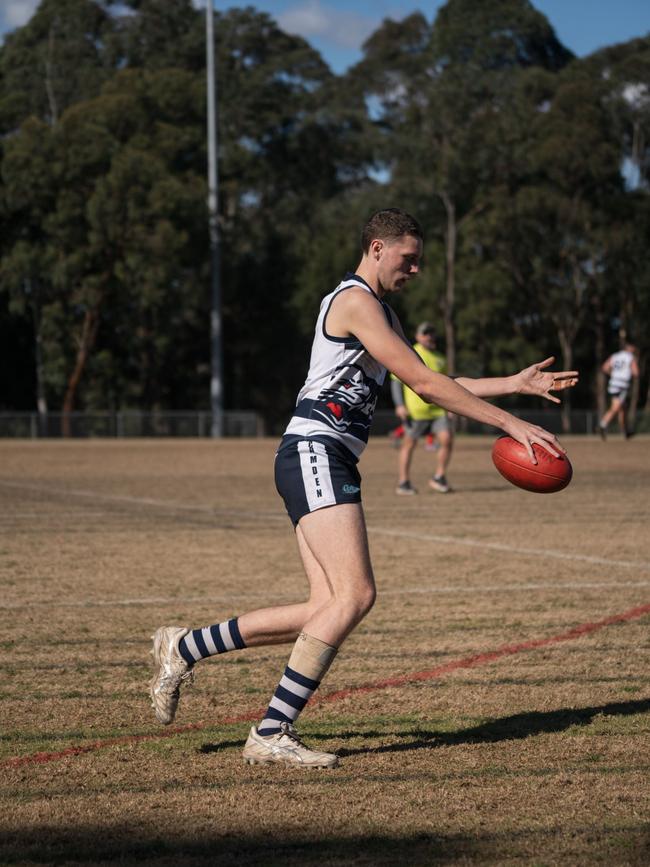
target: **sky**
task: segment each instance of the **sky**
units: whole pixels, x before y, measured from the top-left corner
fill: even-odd
[[[335,73],[340,74],[360,59],[362,43],[379,25],[384,18],[400,19],[419,9],[430,21],[445,0],[326,0],[241,0],[240,4],[226,0],[214,0],[215,9],[222,11],[233,6],[252,6],[271,15],[285,31],[302,36],[317,49]],[[582,57],[602,47],[650,34],[650,0],[532,0],[532,5],[547,17],[561,42],[578,56]],[[0,36],[26,23],[40,0],[0,0]],[[204,5],[205,0],[195,0],[196,5]]]

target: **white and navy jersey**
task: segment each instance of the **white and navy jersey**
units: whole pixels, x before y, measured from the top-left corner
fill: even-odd
[[[392,328],[392,318],[389,306],[379,299],[363,279],[353,274],[348,274],[335,290],[323,299],[317,321],[307,378],[298,395],[295,411],[283,436],[308,440],[327,440],[342,446],[358,459],[366,445],[379,390],[385,379],[386,369],[373,358],[355,337],[335,337],[327,333],[327,315],[335,296],[353,286],[361,287],[376,298]]]
[[[617,394],[628,389],[632,378],[632,370],[634,359],[633,353],[627,350],[622,350],[613,354],[610,358],[610,377],[608,387],[608,394]]]

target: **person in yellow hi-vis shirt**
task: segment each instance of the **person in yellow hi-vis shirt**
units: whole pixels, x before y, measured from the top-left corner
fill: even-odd
[[[453,434],[451,422],[446,411],[437,405],[424,402],[419,396],[391,374],[391,393],[395,407],[395,413],[403,422],[405,430],[398,458],[398,470],[399,476],[396,493],[400,495],[416,495],[418,490],[410,483],[410,470],[413,453],[418,439],[422,436],[430,433],[435,435],[437,447],[436,471],[428,483],[432,490],[442,493],[448,493],[452,490],[447,481],[446,474],[450,461],[453,443]],[[428,368],[435,372],[447,374],[446,360],[443,355],[436,351],[436,334],[434,326],[428,322],[423,322],[417,327],[414,349]]]

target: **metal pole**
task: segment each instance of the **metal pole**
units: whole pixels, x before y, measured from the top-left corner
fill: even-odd
[[[208,197],[209,237],[211,264],[211,402],[212,419],[211,432],[212,437],[221,437],[223,433],[222,335],[220,268],[220,245],[218,219],[218,168],[217,145],[217,98],[214,45],[213,0],[206,0],[206,51],[207,73],[207,133],[208,155]]]

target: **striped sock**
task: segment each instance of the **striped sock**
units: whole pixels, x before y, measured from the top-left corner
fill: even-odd
[[[284,722],[293,724],[320,683],[304,676],[287,666],[268,708],[264,718],[258,727],[258,733],[263,736],[269,736],[281,732],[280,723]]]
[[[237,649],[244,649],[246,646],[242,638],[238,626],[237,617],[208,627],[191,630],[179,643],[179,653],[191,667],[198,661],[205,658]]]
[[[258,727],[258,734],[265,736],[277,734],[281,731],[281,723],[293,724],[322,680],[336,655],[337,649],[302,632],[297,640],[282,678],[271,700],[263,720]]]

